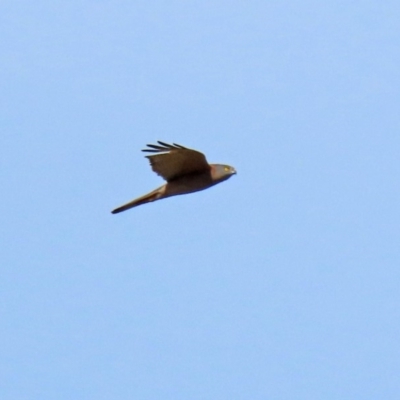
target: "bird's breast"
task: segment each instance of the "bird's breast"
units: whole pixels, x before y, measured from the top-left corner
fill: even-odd
[[[166,195],[169,196],[194,192],[206,189],[214,184],[210,174],[208,173],[197,173],[195,174],[189,174],[168,182],[166,188]]]

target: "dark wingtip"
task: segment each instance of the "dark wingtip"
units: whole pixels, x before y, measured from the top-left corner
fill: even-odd
[[[163,142],[159,140],[156,142],[158,143],[162,146],[170,148],[172,147],[170,144]]]
[[[170,150],[170,145],[160,141],[156,141],[162,146],[151,144],[149,144],[145,145],[149,148],[141,150],[144,152],[149,152],[156,153]]]
[[[174,146],[181,149],[187,149],[187,148],[181,145],[174,143],[173,144]]]
[[[158,145],[148,144],[147,143],[148,148],[146,149],[142,149],[143,152],[157,153],[166,152],[173,150],[188,149],[183,146],[175,143],[171,144],[173,145],[157,140]]]

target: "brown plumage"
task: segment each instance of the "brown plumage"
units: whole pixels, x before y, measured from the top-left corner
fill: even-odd
[[[208,164],[204,154],[195,150],[189,149],[175,143],[171,145],[158,140],[158,145],[147,144],[148,148],[141,151],[155,154],[145,156],[149,159],[152,170],[166,180],[166,184],[143,196],[129,202],[113,210],[113,214],[118,213],[139,205],[176,195],[185,194],[206,189],[231,177],[237,171],[232,167],[227,165],[215,164]]]

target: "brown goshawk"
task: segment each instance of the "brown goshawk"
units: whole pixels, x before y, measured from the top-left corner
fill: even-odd
[[[151,192],[143,196],[129,202],[113,210],[112,213],[115,214],[146,203],[166,198],[172,196],[190,193],[206,189],[210,187],[226,180],[237,172],[234,168],[228,165],[214,164],[208,164],[206,157],[202,153],[195,150],[189,149],[175,143],[171,145],[158,140],[158,145],[147,144],[148,148],[142,151],[156,154],[145,156],[149,159],[152,170],[165,179],[167,183]]]

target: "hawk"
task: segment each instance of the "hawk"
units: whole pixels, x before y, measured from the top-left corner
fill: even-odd
[[[204,154],[198,151],[184,147],[178,144],[168,144],[158,140],[158,145],[148,144],[146,149],[141,151],[155,154],[145,156],[149,159],[152,170],[163,178],[167,183],[151,192],[143,196],[129,202],[113,210],[112,213],[115,214],[137,206],[176,195],[181,195],[203,190],[229,179],[232,175],[236,174],[236,170],[232,167],[228,165],[216,164],[209,164]]]

